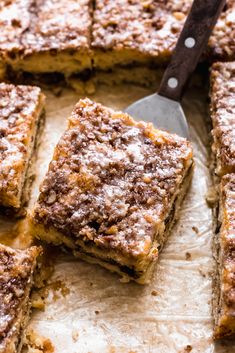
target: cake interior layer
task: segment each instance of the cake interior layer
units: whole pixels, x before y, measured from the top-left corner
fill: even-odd
[[[157,85],[157,82],[159,82],[163,74],[163,68],[150,67],[144,66],[138,66],[124,67],[120,66],[114,68],[111,70],[105,71],[97,70],[94,75],[94,80],[96,84],[103,83],[101,84],[109,85],[125,83],[132,83],[148,87],[150,86]]]
[[[118,50],[108,50],[94,49],[94,57],[93,61],[94,63],[94,67],[102,70],[106,70],[120,66],[132,65],[147,65],[160,64],[164,63],[168,61],[171,55],[170,51],[166,49],[162,51],[159,55],[155,57],[147,53],[143,53],[136,49],[130,49],[125,48]]]
[[[89,262],[98,264],[106,268],[123,276],[124,279],[130,279],[142,284],[148,283],[151,277],[154,268],[154,264],[159,256],[154,256],[154,261],[151,255],[151,251],[157,250],[157,254],[162,248],[166,240],[173,225],[177,219],[180,206],[191,180],[192,172],[192,163],[185,172],[182,182],[175,194],[170,211],[166,216],[164,223],[159,229],[156,235],[151,248],[150,253],[148,256],[135,259],[118,253],[114,250],[104,249],[104,250],[96,246],[93,242],[85,243],[73,236],[69,237],[64,235],[53,228],[47,229],[41,224],[35,224],[32,217],[31,222],[32,222],[31,229],[32,235],[37,237],[42,240],[56,245],[60,245],[62,244],[69,248],[71,248],[76,256]]]
[[[11,70],[16,71],[22,71],[32,73],[43,73],[60,72],[64,74],[65,76],[74,73],[83,71],[87,69],[91,69],[91,53],[88,49],[87,51],[83,50],[79,51],[69,50],[62,51],[52,51],[35,53],[25,56],[16,55],[14,59],[7,57],[5,59],[6,64],[10,66]]]

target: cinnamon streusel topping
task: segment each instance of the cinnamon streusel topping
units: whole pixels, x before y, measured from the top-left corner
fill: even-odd
[[[94,13],[93,36],[93,40],[92,45],[96,48],[100,48],[105,50],[112,49],[120,50],[124,48],[137,49],[142,52],[154,57],[159,55],[168,56],[174,46],[192,2],[191,0],[157,1],[118,0],[114,2],[110,0],[97,0]]]
[[[0,26],[1,30],[0,47],[0,51],[9,51],[8,55],[12,56],[14,52],[23,55],[27,55],[32,53],[46,51],[57,51],[70,50],[73,55],[73,50],[84,49],[90,49],[90,38],[91,16],[90,11],[91,1],[89,0],[36,0],[4,0],[0,7]]]
[[[190,144],[183,138],[153,129],[152,125],[141,122],[137,123],[126,114],[113,111],[89,100],[79,100],[69,120],[68,128],[60,140],[55,150],[53,159],[50,164],[49,170],[41,187],[39,199],[34,211],[34,221],[47,227],[52,227],[65,235],[82,241],[87,244],[93,243],[97,246],[116,250],[122,253],[136,256],[148,253],[158,227],[164,227],[162,223],[171,210],[174,197],[184,176],[185,172],[192,163],[192,150]]]

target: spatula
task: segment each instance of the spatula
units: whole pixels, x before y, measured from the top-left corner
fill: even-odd
[[[158,93],[153,94],[137,101],[127,108],[126,112],[138,120],[145,120],[153,123],[155,127],[166,130],[187,138],[189,137],[188,126],[180,101],[186,84],[190,76],[196,67],[203,51],[205,50],[209,37],[227,0],[194,0],[190,11],[173,53],[172,58],[163,76]]]

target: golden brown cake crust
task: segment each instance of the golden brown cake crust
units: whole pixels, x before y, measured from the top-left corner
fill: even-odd
[[[52,227],[69,238],[80,240],[88,245],[93,244],[101,248],[113,249],[127,256],[145,256],[149,253],[156,231],[170,212],[174,196],[182,182],[185,172],[192,163],[192,150],[190,145],[185,139],[157,130],[146,123],[137,123],[126,114],[113,111],[89,100],[80,100],[76,106],[69,120],[69,125],[67,130],[60,140],[55,150],[53,159],[50,164],[49,170],[41,187],[39,199],[34,211],[34,223],[43,224],[46,229]]]
[[[40,252],[40,248],[33,247],[23,251],[21,250],[14,250],[1,244],[0,245],[0,300],[1,304],[0,309],[0,351],[8,352],[7,347],[11,347],[11,339],[15,334],[16,326],[14,329],[14,324],[20,314],[20,312],[23,308],[27,288],[32,286],[32,274],[34,271],[36,263],[36,259]],[[24,320],[23,316],[20,320]]]
[[[211,115],[213,126],[212,134],[213,136],[213,144],[212,148],[216,158],[217,164],[217,168],[216,173],[220,175],[228,173],[235,172],[235,62],[231,63],[217,63],[212,66],[211,73]]]
[[[1,83],[0,86],[0,168],[0,205],[7,207],[20,207],[21,198],[20,191],[21,184],[24,178],[28,163],[29,155],[33,147],[31,144],[34,137],[32,133],[39,117],[43,107],[44,97],[41,92],[40,88],[29,86],[16,86],[9,84]]]
[[[220,256],[219,260],[220,282],[220,299],[218,316],[215,328],[215,338],[221,338],[225,336],[235,334],[235,240],[234,236],[235,232],[235,174],[228,174],[222,178],[220,189],[220,216],[222,224],[219,235]]]

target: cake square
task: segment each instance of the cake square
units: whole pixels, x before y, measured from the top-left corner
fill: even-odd
[[[68,127],[55,148],[54,155],[45,178],[41,186],[38,200],[30,216],[30,233],[46,242],[65,246],[72,249],[75,255],[89,262],[99,264],[122,275],[124,280],[132,279],[140,283],[149,283],[154,264],[173,224],[177,218],[179,208],[190,181],[192,166],[192,149],[190,143],[183,138],[153,128],[152,124],[135,121],[125,113],[115,111],[87,99],[78,101],[68,121]]]
[[[0,163],[0,205],[3,209],[8,208],[17,211],[27,202],[29,196],[28,191],[29,183],[26,182],[31,161],[33,157],[36,145],[36,138],[40,123],[44,106],[44,96],[41,92],[40,88],[29,86],[17,86],[10,84],[1,83],[0,86]]]
[[[0,351],[3,353],[13,353],[20,352],[24,336],[24,330],[28,322],[30,311],[30,295],[33,284],[33,278],[37,263],[37,258],[42,250],[36,247],[32,247],[26,250],[14,250],[1,244],[0,245],[0,300],[1,304],[0,317]]]
[[[90,32],[91,28],[91,0],[49,0],[37,1],[14,0],[5,2],[0,8],[0,27],[2,35],[0,42],[0,50],[2,61],[16,71],[24,71],[32,73],[45,73],[58,72],[67,75],[74,73],[83,71],[91,68]]]
[[[152,0],[148,1],[126,0],[118,0],[114,2],[111,0],[97,0],[95,4],[95,8],[93,16],[92,37],[92,46],[94,50],[94,66],[105,71],[117,65],[144,64],[157,64],[168,61],[171,55],[187,14],[193,1],[189,0],[178,0],[158,1]]]
[[[228,174],[222,178],[220,185],[220,197],[219,214],[217,220],[217,228],[215,236],[215,247],[216,251],[215,254],[217,262],[217,271],[214,283],[214,298],[213,305],[215,321],[215,326],[214,335],[216,339],[235,334],[235,174]]]
[[[99,69],[104,70],[108,70],[113,69],[117,66],[140,65],[158,65],[169,61],[189,11],[192,4],[192,0],[170,0],[166,1],[156,0],[143,1],[131,0],[118,0],[114,2],[111,0],[96,0],[93,18],[92,35],[92,46],[94,50],[94,66]],[[233,0],[228,0],[225,9],[224,9],[209,41],[209,47],[203,58],[211,61],[220,60],[235,60],[235,4]]]
[[[212,135],[213,139],[212,150],[216,166],[215,170],[215,174],[220,176],[228,173],[235,172],[235,62],[229,63],[216,63],[212,66],[211,73],[211,90],[210,94],[211,100],[211,117],[213,126]]]

